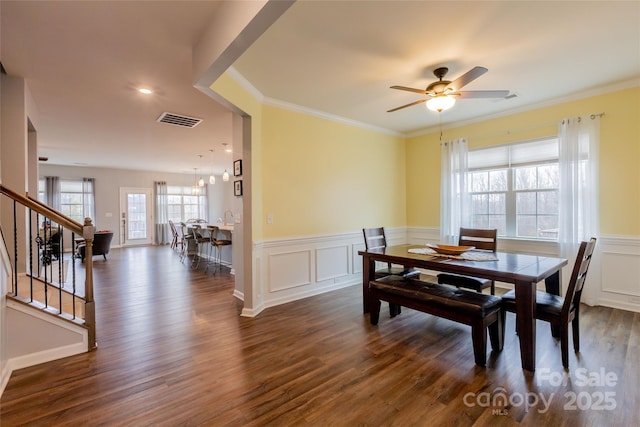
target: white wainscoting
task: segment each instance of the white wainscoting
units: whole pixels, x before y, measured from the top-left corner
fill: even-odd
[[[263,309],[341,288],[362,283],[362,261],[357,252],[365,248],[362,233],[358,231],[348,233],[265,240],[254,244],[253,258],[254,272],[254,291],[253,306],[245,309],[242,314],[250,316],[258,315]],[[600,305],[640,312],[640,236],[600,236],[583,295],[583,302],[592,305]],[[407,243],[414,244],[439,243],[439,229],[422,227],[396,228],[385,228],[389,245]],[[537,242],[515,239],[499,239],[498,250],[544,255],[558,256],[558,245],[554,242]],[[572,258],[562,273],[564,284],[569,280],[574,262]],[[511,287],[511,285],[498,283],[498,286]]]
[[[596,248],[601,261],[597,269],[600,280],[599,294],[595,304],[633,311],[640,312],[640,236],[604,236],[599,239],[599,244]]]
[[[257,288],[253,300],[253,307],[243,310],[243,315],[254,316],[266,308],[349,286],[362,284],[362,261],[357,252],[364,249],[362,230],[350,233],[299,237],[267,240],[254,244],[254,283]],[[406,243],[406,228],[385,228],[389,245]]]

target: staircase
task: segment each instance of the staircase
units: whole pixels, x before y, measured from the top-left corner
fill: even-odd
[[[90,351],[96,348],[95,305],[93,298],[93,280],[92,247],[94,228],[90,218],[86,218],[84,224],[78,223],[27,195],[22,195],[0,184],[0,227],[2,242],[0,249],[0,294],[3,298],[0,313],[0,393],[4,387],[12,370],[70,355]],[[79,241],[86,242],[85,262],[76,261],[75,255]]]

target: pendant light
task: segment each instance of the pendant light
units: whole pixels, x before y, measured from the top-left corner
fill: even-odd
[[[225,169],[222,177],[224,182],[230,181],[229,180],[230,176],[226,168]],[[225,147],[225,152],[230,152],[232,151],[228,148],[228,144],[226,143],[221,144]]]
[[[194,183],[192,187],[192,195],[199,195],[200,191],[200,190],[197,179],[197,168],[194,168]]]
[[[213,173],[214,165],[214,150],[212,149],[208,150],[211,152],[211,162],[212,160],[211,173],[209,179],[209,184],[214,185],[215,183],[215,177]]]
[[[199,181],[198,179],[198,186],[200,187],[204,187],[205,183],[203,178],[201,174]],[[202,161],[202,155],[198,155],[200,159],[200,164]]]

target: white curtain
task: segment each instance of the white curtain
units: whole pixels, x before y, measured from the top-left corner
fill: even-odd
[[[45,203],[50,207],[58,211],[60,210],[60,184],[59,177],[55,176],[45,176]]]
[[[95,178],[84,178],[82,183],[83,187],[82,193],[83,203],[83,214],[85,218],[88,217],[92,219],[94,226],[96,225],[95,210]]]
[[[599,232],[598,195],[598,160],[600,115],[595,115],[580,117],[565,118],[559,125],[558,137],[559,143],[560,184],[559,193],[559,240],[561,256],[570,260],[574,258],[581,241],[598,236]]]
[[[440,239],[441,243],[457,244],[460,227],[468,225],[470,216],[469,211],[470,206],[467,188],[467,168],[468,146],[466,139],[458,139],[441,143],[441,189],[440,200],[441,204],[440,215]]]
[[[198,219],[203,219],[208,221],[209,217],[208,208],[208,192],[209,184],[205,184],[205,186],[200,189],[200,193],[198,196]]]
[[[170,232],[168,224],[168,200],[167,183],[164,181],[156,181],[155,184],[156,199],[155,208],[155,244],[168,244],[171,240],[169,236]]]

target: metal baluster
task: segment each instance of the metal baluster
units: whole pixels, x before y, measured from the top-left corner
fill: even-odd
[[[33,212],[31,208],[29,208],[29,216],[28,214],[29,222],[28,226],[29,230],[29,284],[31,290],[33,287],[33,244],[34,240],[33,235]],[[36,218],[36,225],[37,223],[37,216]]]
[[[58,237],[59,235],[58,244],[58,289],[59,309],[59,313],[62,313],[62,295],[63,281],[64,247],[64,233],[63,235],[64,228],[58,225]]]
[[[48,307],[48,276],[49,268],[48,268],[51,263],[51,258],[49,245],[51,234],[51,226],[47,227],[45,222],[44,233],[43,231],[44,237],[43,261],[44,269],[44,301],[45,307]],[[47,228],[49,232],[47,237]]]
[[[72,248],[71,246],[72,252],[71,258],[72,268],[71,274],[72,286],[72,314],[74,320],[76,317],[76,309],[75,305],[76,299],[76,283],[75,256],[77,248],[75,237],[75,233],[72,232],[71,236],[72,242]]]
[[[14,288],[17,295],[18,289],[18,246],[17,223],[17,203],[14,199],[13,204],[13,219],[14,229],[13,227],[14,235]]]

